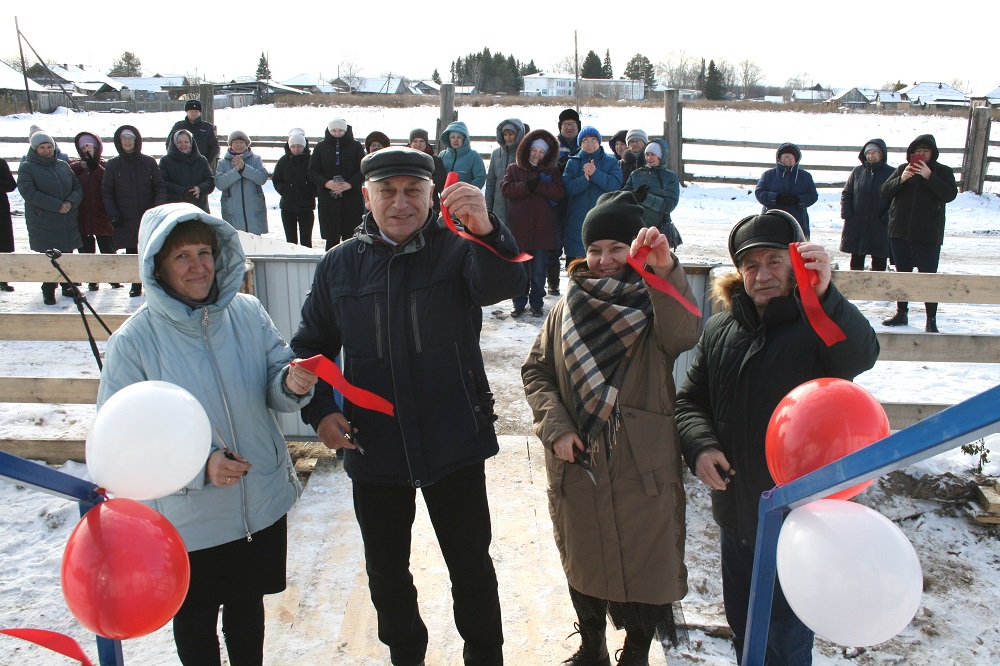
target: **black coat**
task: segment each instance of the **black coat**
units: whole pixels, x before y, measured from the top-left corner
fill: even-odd
[[[214,126],[199,117],[195,123],[190,123],[186,117],[176,122],[167,137],[166,146],[169,150],[173,143],[172,138],[175,131],[182,129],[189,131],[193,136],[201,155],[205,157],[209,164],[213,164],[220,156],[220,147]]]
[[[713,518],[722,526],[737,532],[743,544],[753,547],[756,533],[758,505],[761,493],[775,486],[766,464],[765,439],[768,422],[777,404],[789,391],[808,380],[824,377],[851,379],[874,366],[880,349],[874,331],[864,316],[831,284],[823,303],[823,309],[848,337],[828,348],[805,319],[798,296],[772,298],[761,319],[737,275],[720,278],[732,282],[730,308],[714,315],[707,323],[695,351],[695,357],[677,396],[676,418],[686,462],[693,472],[698,455],[709,446],[722,451],[736,473],[726,491],[712,491]]]
[[[932,146],[932,156],[927,164],[932,172],[928,180],[919,175],[903,181],[902,174],[908,164],[899,165],[879,189],[883,198],[891,200],[889,215],[889,238],[943,245],[945,225],[945,204],[957,198],[957,186],[952,168],[938,163],[939,153],[933,135],[923,135],[916,138],[907,148],[907,161],[917,145],[926,144]]]
[[[115,247],[129,249],[138,247],[138,232],[142,215],[149,209],[167,202],[167,188],[155,158],[141,154],[142,139],[138,130],[132,126],[122,126],[115,131],[114,142],[118,155],[107,162],[102,187],[105,207],[110,218],[118,218],[119,226],[115,228]],[[122,132],[128,128],[137,136],[133,153],[124,153],[120,138]]]
[[[394,404],[395,416],[359,408],[346,399],[344,410],[367,454],[348,449],[344,467],[354,480],[423,486],[498,453],[492,415],[493,404],[479,343],[482,307],[525,293],[526,277],[522,265],[501,259],[486,248],[459,238],[431,213],[423,229],[401,245],[395,247],[383,241],[370,213],[352,238],[329,250],[317,266],[311,290],[303,305],[301,325],[291,341],[292,349],[303,359],[320,353],[333,360],[343,349],[345,378],[353,385],[373,392]],[[321,381],[310,404],[302,410],[303,419],[315,428],[325,416],[339,411],[330,387]],[[508,258],[518,252],[512,233],[491,215],[496,231],[482,239]]]
[[[864,145],[859,154],[860,165],[854,168],[841,195],[841,217],[844,221],[840,250],[847,253],[887,258],[890,254],[888,230],[889,218],[889,202],[879,195],[880,188],[894,170],[886,164],[886,144],[880,139],[872,139],[864,144],[877,144],[882,152],[882,159],[875,163],[867,163]]]
[[[360,166],[365,153],[362,144],[353,138],[353,127],[349,125],[343,137],[335,138],[326,130],[324,140],[318,143],[312,152],[308,166],[309,179],[315,184],[320,197],[320,206],[322,210],[324,202],[331,199],[325,186],[326,182],[339,175],[353,186],[342,196],[346,199],[361,199],[361,189],[363,182]]]
[[[197,206],[206,212],[211,213],[207,197],[215,188],[214,176],[205,157],[200,154],[197,143],[193,142],[190,152],[185,154],[171,141],[166,155],[160,159],[159,165],[166,187],[169,202],[186,202]],[[195,186],[200,187],[200,196],[196,199],[188,190]]]
[[[16,187],[16,181],[5,159],[0,158],[0,190],[4,193],[0,200],[0,252],[13,252],[15,249],[9,199],[7,193],[14,191]]]
[[[285,146],[285,155],[280,158],[275,166],[272,178],[273,187],[280,195],[280,210],[295,212],[313,211],[316,207],[317,187],[308,177],[308,169],[311,156],[308,140],[302,154],[296,155],[292,154],[287,142]]]

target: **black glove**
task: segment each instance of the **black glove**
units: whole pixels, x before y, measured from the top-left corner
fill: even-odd
[[[110,222],[113,228],[118,229],[124,226],[124,221],[117,216],[113,216],[110,218]]]
[[[534,192],[540,182],[540,177],[536,176],[527,180],[527,186],[530,192]]]
[[[649,185],[644,184],[636,188],[633,192],[636,202],[641,204],[645,199],[647,195],[649,190]]]
[[[780,204],[790,206],[799,205],[800,201],[799,197],[795,195],[791,194],[778,194],[776,198],[776,202]]]

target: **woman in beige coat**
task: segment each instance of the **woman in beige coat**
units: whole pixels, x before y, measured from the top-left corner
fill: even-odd
[[[534,416],[535,432],[545,447],[550,513],[581,636],[582,647],[564,663],[576,666],[611,664],[605,638],[606,615],[627,634],[618,665],[647,665],[650,642],[657,628],[675,636],[672,604],[687,593],[687,572],[684,564],[685,506],[680,449],[674,417],[675,389],[671,373],[676,356],[696,344],[700,318],[689,313],[678,301],[650,287],[626,262],[643,244],[650,247],[646,268],[674,285],[690,302],[694,300],[682,267],[670,251],[666,237],[642,223],[643,208],[636,203],[631,191],[604,194],[584,220],[582,237],[587,256],[571,264],[568,294],[553,308],[521,369],[526,395]]]

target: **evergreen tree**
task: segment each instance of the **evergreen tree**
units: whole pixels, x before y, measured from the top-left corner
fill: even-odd
[[[597,78],[602,78],[603,70],[600,58],[593,50],[590,50],[585,57],[581,70],[581,77],[594,79]]]
[[[656,85],[655,72],[655,68],[649,59],[641,54],[636,54],[627,64],[623,73],[626,78],[634,80],[643,80],[646,92],[648,92]]]
[[[135,54],[126,51],[113,63],[112,68],[108,73],[108,76],[115,77],[141,77],[141,63],[139,59]],[[18,63],[17,70],[20,71],[20,63]]]
[[[431,78],[434,83],[441,84],[442,80],[439,73],[437,69],[435,68],[432,74]]]
[[[267,56],[262,51],[261,53],[256,73],[256,78],[262,81],[266,81],[272,79],[272,74],[270,70]]]
[[[602,74],[601,78],[608,79],[614,79],[613,72],[609,50],[606,51],[602,67]]]
[[[527,65],[522,65],[520,68],[519,73],[521,76],[539,73],[540,71],[537,67],[532,58]]]
[[[696,89],[704,91],[706,79],[706,70],[705,61],[702,57],[700,72],[696,80]]]
[[[711,100],[723,100],[726,92],[722,74],[711,59],[708,66],[704,90],[703,90],[705,98]]]

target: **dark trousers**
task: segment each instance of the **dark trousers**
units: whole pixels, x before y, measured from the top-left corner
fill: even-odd
[[[116,254],[116,249],[113,235],[103,236],[97,236],[82,234],[82,242],[81,253],[95,254],[98,248],[101,254]]]
[[[492,536],[483,462],[452,473],[443,479],[421,489],[439,544],[450,574],[456,627],[465,642],[463,654],[465,665],[499,666],[503,663],[502,650],[503,639],[497,580],[489,550]],[[415,666],[424,660],[429,635],[418,610],[417,595],[409,569],[411,530],[415,515],[415,489],[410,486],[353,481],[353,494],[356,516],[363,538],[371,598],[377,613],[379,639],[389,647],[392,665]]]
[[[542,308],[544,297],[546,293],[547,260],[548,250],[530,250],[529,252],[532,256],[531,260],[522,263],[528,280],[524,295],[515,297],[513,301],[514,308],[524,308],[529,302],[532,308]]]
[[[287,211],[283,209],[280,212],[285,235],[286,241],[293,244],[300,244],[306,247],[312,247],[312,231],[315,217],[313,210],[299,211]]]
[[[865,264],[865,257],[868,255],[860,254],[856,254],[852,253],[850,261],[850,270],[864,270]],[[872,271],[879,272],[886,270],[888,263],[888,258],[872,255]]]
[[[734,633],[733,641],[737,657],[737,663],[741,663],[746,632],[754,556],[754,547],[741,545],[737,533],[721,527],[721,554],[724,606],[728,622]],[[789,606],[776,579],[775,584],[765,658],[765,666],[808,666],[812,664],[813,632],[801,622]]]
[[[217,626],[219,611],[219,602],[204,601],[200,603],[184,603],[173,619],[173,632],[179,659],[184,666],[220,666],[221,662]],[[229,601],[222,606],[222,625],[230,665],[235,666],[261,666],[263,659],[265,616],[262,595],[235,602]]]
[[[890,239],[890,245],[892,252],[893,260],[898,272],[912,272],[915,267],[919,273],[936,273],[938,269],[941,248],[938,244],[916,241],[910,241],[903,239]]]

